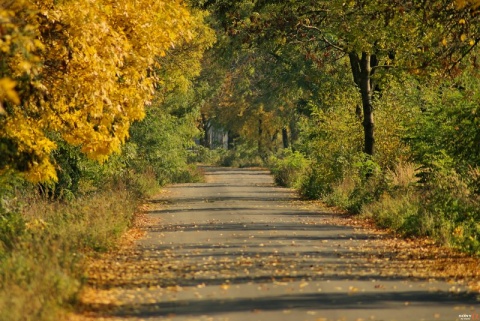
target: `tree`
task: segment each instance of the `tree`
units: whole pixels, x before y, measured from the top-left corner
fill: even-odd
[[[364,131],[364,152],[373,155],[375,148],[374,121],[373,117],[375,94],[381,91],[380,81],[385,81],[385,74],[405,72],[425,74],[443,69],[454,73],[459,63],[475,50],[480,39],[478,15],[473,14],[469,7],[460,7],[447,0],[407,2],[369,0],[365,1],[291,1],[275,2],[266,0],[237,2],[229,7],[225,1],[207,1],[202,5],[215,11],[226,33],[239,48],[263,50],[266,43],[279,48],[293,44],[307,56],[320,61],[319,65],[338,62],[345,58],[349,59],[353,80],[359,91],[361,100],[362,120]]]
[[[1,47],[4,56],[0,70],[0,94],[1,106],[0,127],[1,171],[12,169],[23,173],[30,180],[36,182],[56,179],[55,166],[50,154],[57,146],[48,133],[59,133],[62,139],[72,145],[81,147],[82,152],[91,158],[102,161],[112,153],[117,151],[128,136],[128,131],[132,121],[143,119],[145,105],[150,104],[157,79],[154,68],[157,63],[155,57],[167,55],[172,46],[192,39],[192,28],[196,20],[185,5],[179,0],[164,2],[142,0],[138,1],[88,0],[54,2],[50,0],[36,1],[2,1],[0,8],[0,16],[2,20]]]

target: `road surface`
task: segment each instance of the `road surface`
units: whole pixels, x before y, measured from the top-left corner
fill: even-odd
[[[264,170],[205,167],[206,183],[173,185],[151,201],[147,215],[152,223],[147,227],[147,235],[139,241],[133,253],[118,256],[114,268],[117,276],[107,280],[96,280],[99,290],[107,291],[112,299],[94,305],[102,312],[105,319],[136,320],[227,320],[231,321],[266,320],[280,321],[285,320],[474,320],[480,313],[480,306],[475,293],[468,292],[463,282],[455,282],[436,273],[449,267],[439,267],[431,272],[429,262],[434,259],[431,248],[419,243],[416,254],[401,249],[402,241],[371,230],[347,226],[338,216],[312,207],[306,208],[291,190],[274,186],[271,176]]]

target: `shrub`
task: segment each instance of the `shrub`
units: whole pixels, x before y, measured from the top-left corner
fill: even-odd
[[[437,239],[447,244],[453,245],[469,252],[476,253],[480,253],[480,230],[478,222],[480,221],[480,202],[479,198],[469,186],[465,179],[453,169],[439,169],[427,175],[427,181],[424,186],[424,210],[426,214],[435,217],[435,224],[431,234]]]
[[[300,187],[300,185],[306,170],[309,164],[309,162],[302,153],[297,151],[293,152],[291,149],[287,149],[278,157],[271,157],[269,161],[269,166],[274,177],[275,183],[281,186],[292,187],[296,188]]]
[[[189,163],[198,163],[210,165],[220,164],[221,160],[228,151],[222,148],[212,149],[199,145],[193,147],[189,156]]]
[[[258,151],[258,147],[245,142],[246,143],[240,143],[236,145],[235,149],[229,150],[225,153],[224,153],[220,163],[221,166],[226,166],[243,168],[248,167],[260,167],[265,166],[265,162]]]
[[[391,229],[394,231],[407,236],[418,235],[428,235],[428,222],[422,222],[420,214],[421,210],[420,199],[415,195],[402,195],[392,196],[388,194],[384,194],[378,201],[364,205],[361,212],[363,216],[373,219],[378,226]]]
[[[425,169],[421,176],[423,183],[419,182],[417,166],[409,163],[399,163],[395,169],[387,174],[388,187],[378,201],[363,206],[361,213],[365,216],[371,218],[381,227],[389,228],[400,234],[408,236],[429,236],[443,244],[455,247],[470,253],[480,254],[480,200],[469,183],[452,168],[438,166],[434,169]]]
[[[332,206],[336,206],[341,208],[346,209],[351,207],[351,199],[350,197],[356,188],[357,183],[353,177],[345,177],[341,182],[337,184],[332,186],[331,192],[324,196],[324,200],[327,205]]]
[[[322,167],[317,164],[313,164],[306,170],[303,181],[301,181],[300,190],[301,195],[309,199],[318,199],[332,191],[332,182],[330,178],[324,174],[327,172]]]

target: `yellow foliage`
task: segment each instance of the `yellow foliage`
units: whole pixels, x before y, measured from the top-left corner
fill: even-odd
[[[20,102],[19,96],[15,90],[16,82],[9,78],[4,78],[0,79],[0,101],[10,100],[13,103],[18,105]]]
[[[159,80],[155,75],[156,57],[164,56],[178,44],[184,44],[193,40],[194,30],[200,30],[204,17],[200,14],[193,15],[181,0],[162,1],[140,0],[68,0],[62,1],[42,0],[37,1],[17,0],[0,4],[0,19],[2,26],[0,33],[0,49],[5,63],[0,68],[0,123],[1,137],[16,147],[16,153],[28,153],[32,157],[24,176],[33,181],[55,180],[55,170],[50,158],[50,153],[56,146],[47,136],[47,132],[58,132],[66,142],[78,146],[90,158],[102,161],[112,153],[118,150],[127,137],[130,124],[145,117],[145,107],[153,98],[155,82]]]
[[[455,3],[458,8],[463,8],[470,5],[471,6],[474,8],[476,8],[480,7],[480,0],[455,0]]]

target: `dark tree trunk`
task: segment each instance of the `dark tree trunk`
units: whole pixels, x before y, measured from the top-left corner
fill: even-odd
[[[206,115],[202,114],[201,116],[202,120],[202,123],[203,135],[200,141],[200,144],[203,146],[207,148],[211,148],[210,127],[211,129],[210,121],[208,120]]]
[[[362,53],[360,58],[356,52],[351,52],[349,55],[352,73],[355,83],[359,89],[361,94],[363,116],[364,138],[364,152],[369,155],[374,155],[375,149],[374,127],[373,106],[372,101],[374,86],[371,77],[374,72],[374,68],[378,63],[375,55],[372,55],[365,52]]]
[[[263,144],[262,140],[263,132],[263,123],[261,118],[259,118],[258,121],[258,142],[257,140],[258,147],[258,151],[259,155],[262,155],[263,151]]]
[[[283,146],[285,149],[289,148],[289,139],[288,132],[287,128],[283,127],[285,128],[282,128],[282,138]]]
[[[299,137],[299,130],[297,125],[298,121],[298,117],[295,117],[295,118],[291,120],[289,125],[290,133],[290,145],[292,148],[292,150],[295,150],[295,144],[297,141]]]
[[[233,133],[235,132],[229,131],[228,132],[228,144],[227,146],[228,150],[233,150],[235,147],[235,140],[237,137],[237,135]]]

